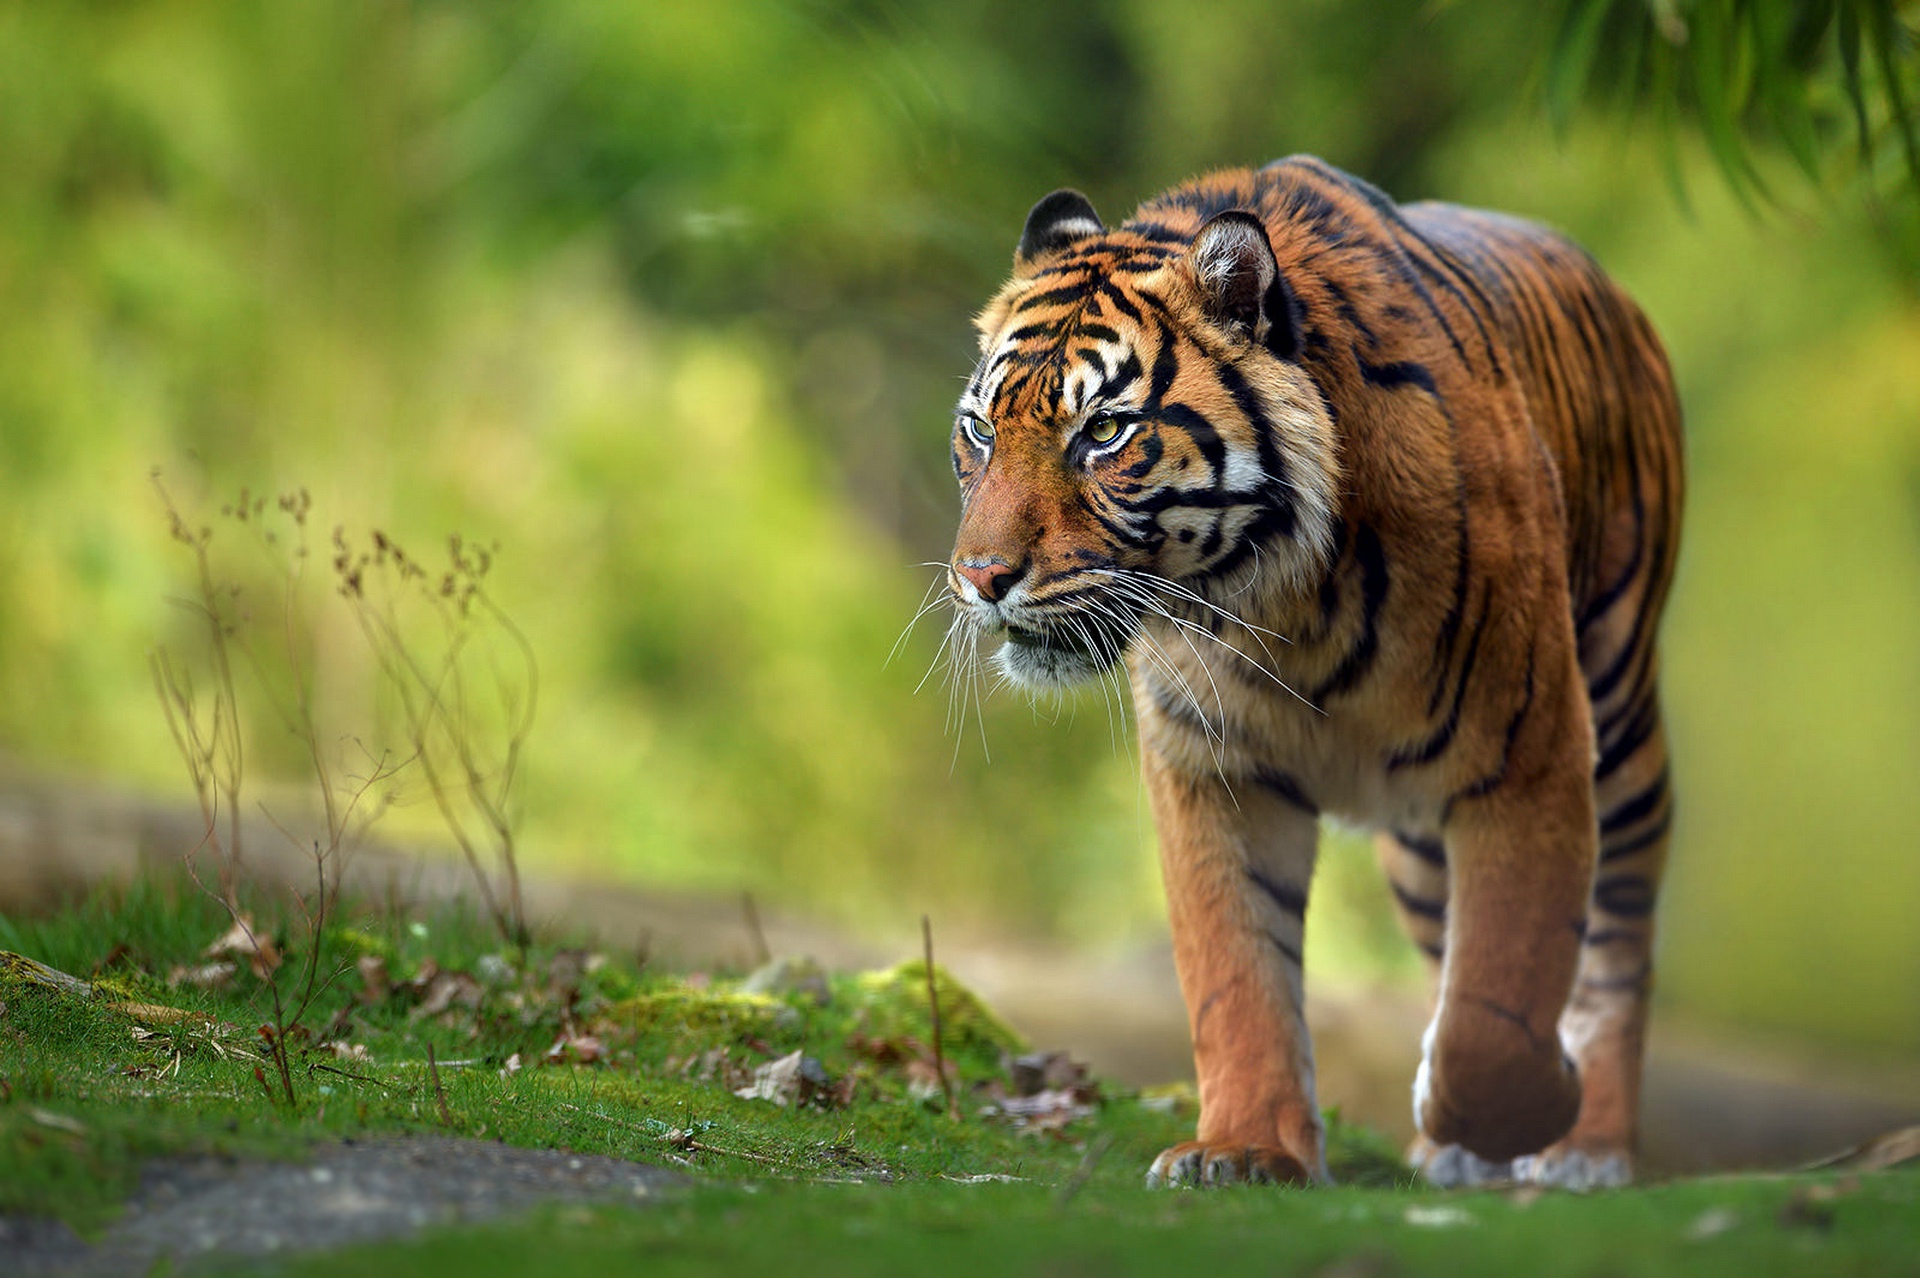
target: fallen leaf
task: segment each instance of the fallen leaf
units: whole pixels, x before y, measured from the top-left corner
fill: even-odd
[[[32,1107],[27,1110],[30,1120],[41,1126],[79,1136],[87,1136],[89,1128],[76,1119],[37,1107]]]
[[[111,1009],[136,1020],[152,1025],[167,1025],[187,1021],[211,1024],[213,1019],[202,1013],[160,1005],[142,1002],[125,1001],[108,1004]]]
[[[480,1006],[485,990],[474,977],[463,972],[453,971],[440,971],[436,969],[426,986],[422,1001],[409,1015],[416,1020],[440,1015],[456,1005],[475,1010]]]
[[[1047,1091],[1068,1090],[1080,1087],[1087,1081],[1087,1066],[1072,1060],[1065,1051],[1031,1053],[1003,1058],[1003,1069],[1007,1076],[1010,1094],[1014,1096],[1031,1096]]]
[[[362,988],[356,996],[361,1003],[371,1005],[386,1001],[391,995],[392,987],[388,966],[384,957],[376,954],[367,954],[360,957],[356,963],[356,969],[362,983]]]
[[[1688,1241],[1699,1242],[1709,1240],[1733,1229],[1739,1224],[1739,1215],[1730,1208],[1722,1206],[1708,1209],[1695,1218],[1683,1233]]]
[[[264,979],[272,974],[282,962],[281,956],[270,934],[256,928],[249,916],[240,915],[235,917],[229,930],[207,946],[202,955],[209,958],[231,958],[244,959],[257,977]]]
[[[168,973],[168,983],[172,986],[186,985],[205,990],[220,990],[229,987],[237,975],[238,965],[232,961],[224,959],[194,966],[178,965]]]
[[[742,1099],[767,1101],[780,1106],[797,1106],[815,1102],[830,1103],[831,1080],[819,1061],[798,1051],[758,1067],[748,1085],[736,1090],[734,1094]]]
[[[974,1185],[992,1183],[1028,1183],[1027,1178],[1001,1173],[982,1173],[955,1175],[942,1173],[941,1178],[951,1182],[966,1185]]]
[[[1453,1228],[1476,1223],[1473,1217],[1460,1208],[1448,1205],[1431,1206],[1408,1206],[1403,1213],[1403,1220],[1409,1225],[1425,1228]]]
[[[605,1057],[606,1051],[600,1040],[592,1035],[567,1033],[563,1032],[544,1055],[547,1062],[555,1064],[565,1063],[586,1064],[601,1060]]]
[[[1036,1132],[1060,1130],[1074,1120],[1091,1116],[1096,1112],[1096,1099],[1087,1088],[1061,1088],[1045,1090],[1030,1096],[1004,1096],[984,1110],[989,1116],[998,1115],[1009,1118],[1017,1129]]]

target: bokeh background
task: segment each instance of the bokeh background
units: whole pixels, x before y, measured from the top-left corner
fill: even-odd
[[[1913,210],[1838,160],[1810,180],[1762,144],[1748,158],[1773,198],[1734,188],[1693,133],[1596,105],[1549,125],[1541,68],[1554,6],[1409,0],[1277,3],[737,0],[637,3],[170,2],[0,5],[0,749],[13,767],[186,801],[190,792],[149,679],[150,650],[195,651],[191,557],[172,538],[151,475],[210,527],[239,492],[310,491],[318,544],[335,523],[431,547],[455,529],[499,546],[490,588],[538,653],[542,695],[517,802],[528,873],[737,894],[857,932],[910,926],[923,911],[964,934],[1102,947],[1153,941],[1164,924],[1129,738],[1098,699],[1036,708],[1003,694],[955,731],[931,617],[893,650],[946,552],[956,503],[945,460],[951,401],[972,356],[969,316],[1002,277],[1027,206],[1059,185],[1083,188],[1109,218],[1196,171],[1310,150],[1393,191],[1504,208],[1569,230],[1639,297],[1668,343],[1688,411],[1691,508],[1665,649],[1679,814],[1659,955],[1665,1016],[1882,1061],[1920,1063],[1920,287],[1910,252]],[[1418,981],[1361,844],[1337,838],[1324,862],[1309,935],[1309,970],[1376,981]],[[298,622],[329,734],[377,732],[376,673],[320,570]],[[297,789],[301,751],[268,707],[248,715],[249,778]],[[431,843],[432,816],[403,796],[392,829]]]

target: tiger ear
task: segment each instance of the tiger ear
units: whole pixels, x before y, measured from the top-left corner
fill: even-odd
[[[1092,205],[1083,194],[1070,189],[1060,189],[1044,197],[1030,210],[1016,252],[1016,264],[1029,265],[1039,258],[1069,246],[1077,240],[1104,233],[1105,229]]]
[[[1238,335],[1244,340],[1263,344],[1284,359],[1297,354],[1298,330],[1292,295],[1284,283],[1264,224],[1251,212],[1235,210],[1216,215],[1201,227],[1187,255],[1206,316],[1211,322]]]

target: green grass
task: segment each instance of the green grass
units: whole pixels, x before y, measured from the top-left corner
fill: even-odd
[[[598,1273],[643,1256],[654,1273],[826,1268],[842,1275],[928,1269],[1095,1274],[1218,1268],[1227,1272],[1380,1274],[1536,1268],[1555,1274],[1920,1273],[1920,1175],[1712,1180],[1599,1195],[1441,1194],[1416,1186],[1378,1138],[1334,1120],[1329,1157],[1342,1188],[1148,1194],[1139,1180],[1154,1152],[1191,1132],[1191,1101],[1176,1093],[1150,1100],[1103,1085],[1093,1114],[1035,1134],[983,1113],[1016,1035],[956,984],[942,984],[944,1047],[957,1072],[960,1118],[949,1117],[932,1079],[923,966],[831,977],[825,1006],[803,988],[779,997],[745,994],[728,974],[680,975],[551,943],[506,953],[475,920],[452,912],[419,921],[355,911],[324,938],[323,971],[340,973],[305,1018],[312,1034],[292,1052],[295,1102],[278,1095],[256,1031],[272,1015],[260,981],[245,973],[222,992],[167,984],[172,968],[195,963],[227,923],[220,909],[195,893],[146,884],[35,920],[0,919],[0,947],[98,981],[103,995],[81,1000],[10,976],[0,980],[0,1212],[60,1216],[86,1232],[105,1226],[151,1154],[195,1150],[293,1158],[324,1137],[434,1131],[686,1165],[694,1185],[649,1208],[568,1208],[361,1249],[349,1262],[369,1274],[529,1269]],[[817,1058],[836,1088],[823,1104],[782,1107],[733,1095],[755,1066],[797,1049]],[[425,1015],[406,983],[434,970],[491,975],[443,1012]],[[145,1028],[109,1002],[162,1003],[211,1018]],[[290,950],[283,984],[301,964],[304,929],[258,914]],[[556,1040],[597,1059],[587,1065],[544,1062]],[[361,958],[384,962],[391,990],[362,979]],[[367,1059],[344,1059],[323,1045],[334,1038],[365,1048]],[[293,1271],[338,1272],[343,1259],[300,1261]],[[437,1091],[426,1064],[429,1046],[442,1066]]]

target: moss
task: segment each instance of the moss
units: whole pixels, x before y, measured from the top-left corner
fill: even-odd
[[[941,1023],[942,1051],[966,1079],[997,1076],[1003,1056],[1027,1051],[1027,1042],[947,970],[935,964],[935,974]],[[883,1041],[907,1039],[922,1044],[932,1043],[932,1023],[929,1011],[926,964],[914,958],[889,969],[856,975],[842,984],[855,1003],[854,1030]]]

